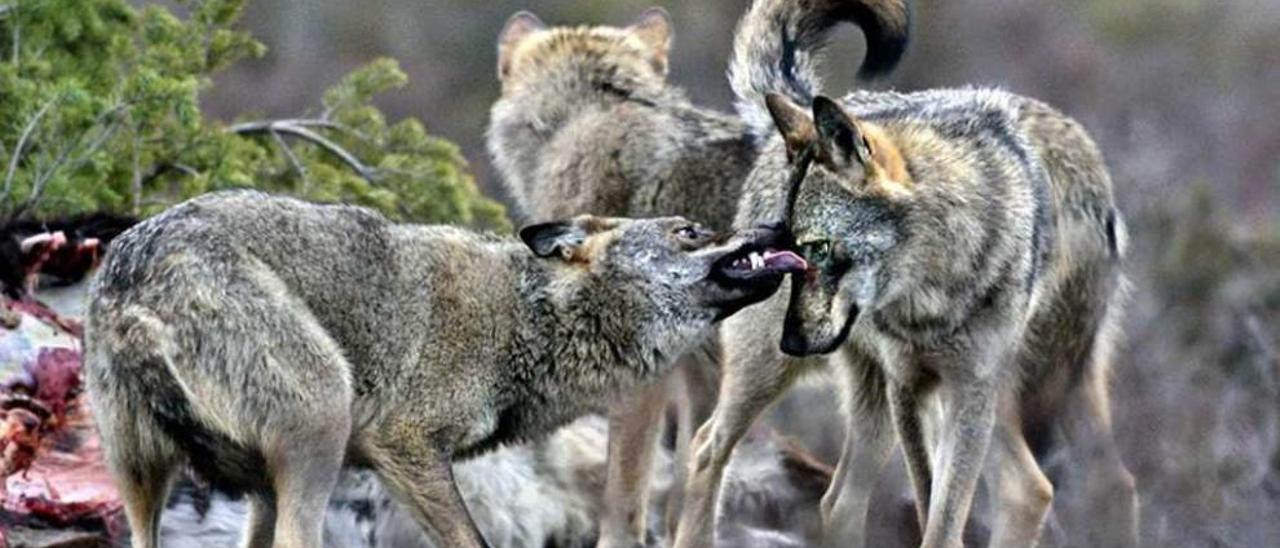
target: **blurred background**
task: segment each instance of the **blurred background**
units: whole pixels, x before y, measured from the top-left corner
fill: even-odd
[[[1280,536],[1280,225],[1280,2],[1265,0],[968,0],[915,0],[913,41],[901,66],[888,80],[866,84],[853,79],[863,46],[857,30],[844,27],[828,50],[826,92],[833,94],[861,85],[909,90],[941,86],[996,86],[1046,100],[1082,122],[1101,144],[1115,180],[1119,202],[1130,224],[1133,292],[1124,343],[1116,361],[1113,404],[1120,445],[1141,489],[1144,536],[1150,545],[1265,546]],[[626,24],[650,4],[664,5],[676,23],[670,80],[686,89],[695,103],[729,110],[731,94],[724,76],[734,26],[748,3],[743,0],[700,0],[696,2],[600,1],[367,0],[360,2],[252,0],[241,24],[270,48],[262,58],[246,60],[219,76],[204,100],[207,113],[230,118],[251,110],[270,117],[298,115],[342,75],[379,55],[399,58],[411,83],[374,101],[391,117],[417,116],[431,132],[457,142],[486,194],[502,199],[482,143],[488,108],[500,93],[495,68],[495,38],[506,17],[528,8],[550,24]],[[834,463],[839,440],[831,439],[814,409],[832,408],[791,401],[774,414],[780,430],[796,434],[820,457]],[[1060,485],[1058,507],[1070,516],[1075,493]]]
[[[828,50],[825,91],[833,96],[860,86],[909,90],[946,86],[995,86],[1045,100],[1082,122],[1103,148],[1130,231],[1128,270],[1133,288],[1125,323],[1125,339],[1115,359],[1112,405],[1123,458],[1138,479],[1145,546],[1275,546],[1280,532],[1280,3],[1273,0],[914,0],[913,41],[899,70],[883,81],[859,82],[852,77],[862,59],[862,37],[851,27],[841,29]],[[221,72],[198,94],[204,116],[225,122],[315,115],[344,76],[382,56],[396,58],[409,79],[405,86],[378,94],[353,91],[349,117],[395,144],[397,135],[362,105],[368,96],[389,122],[416,117],[430,134],[456,143],[482,192],[508,205],[507,213],[518,222],[521,214],[502,195],[483,145],[489,107],[498,97],[495,40],[505,19],[519,9],[531,10],[551,25],[626,24],[652,4],[669,10],[676,28],[670,79],[698,104],[729,111],[731,94],[724,75],[734,26],[748,5],[747,0],[580,0],[518,1],[432,0],[249,0],[237,25],[267,46],[262,57],[248,56]],[[804,384],[770,414],[770,424],[829,465],[838,458],[841,427],[821,381]],[[1058,486],[1050,544],[1084,546],[1072,531],[1087,529],[1089,516],[1108,509],[1086,508],[1069,449],[1050,458],[1048,467]],[[427,142],[411,128],[403,128],[412,153],[452,159],[453,149]],[[902,494],[901,466],[891,465],[880,500]],[[15,135],[41,101],[31,100],[6,127]],[[162,2],[181,16],[191,8],[187,3]],[[289,164],[279,155],[270,166],[287,173]],[[74,2],[47,0],[51,10]],[[360,182],[334,177],[347,189]],[[155,135],[165,137],[168,126],[155,125]],[[873,522],[887,510],[873,508]]]

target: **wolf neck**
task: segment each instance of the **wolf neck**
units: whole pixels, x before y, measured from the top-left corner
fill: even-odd
[[[629,386],[654,378],[674,361],[662,340],[678,338],[677,334],[660,332],[655,321],[637,307],[624,308],[625,296],[605,281],[585,276],[566,280],[564,274],[550,271],[558,265],[532,270],[522,294],[526,295],[525,311],[529,328],[518,340],[521,345],[519,370],[533,374],[518,387],[530,398],[546,397],[564,401],[594,402]]]

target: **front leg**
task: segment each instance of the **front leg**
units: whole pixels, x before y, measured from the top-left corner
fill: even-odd
[[[885,398],[885,381],[877,363],[851,351],[846,351],[831,363],[841,385],[841,395],[847,412],[845,437],[842,452],[831,483],[821,502],[821,515],[823,523],[823,546],[858,548],[866,545],[866,522],[872,494],[893,448],[893,435]]]
[[[915,388],[898,381],[888,381],[887,396],[891,416],[897,436],[903,452],[909,479],[915,495],[915,505],[918,524],[921,531],[925,530],[928,519],[933,478],[931,471],[929,454],[920,414],[922,410],[919,399],[919,393]]]
[[[944,379],[941,387],[945,408],[938,459],[938,473],[931,492],[927,523],[922,547],[959,548],[963,546],[962,535],[991,438],[996,413],[997,393],[996,384],[989,379],[980,378]]]
[[[677,548],[708,548],[714,545],[722,479],[734,448],[758,416],[790,386],[806,364],[802,361],[784,358],[778,347],[781,328],[781,321],[761,321],[769,316],[767,307],[786,303],[776,299],[730,318],[721,326],[723,365],[720,390],[715,408],[709,420],[699,429],[694,437],[688,463],[677,463],[688,466],[684,502],[673,546]]]
[[[367,450],[368,457],[385,485],[393,495],[410,509],[412,514],[420,524],[435,534],[439,545],[454,548],[485,548],[489,546],[472,519],[457,488],[448,453],[413,430],[412,424],[392,430],[397,434],[386,436],[374,447]]]
[[[665,409],[672,383],[672,375],[668,374],[662,379],[645,387],[610,409],[604,505],[597,548],[627,548],[644,545],[646,536],[646,513],[648,502],[648,488],[656,445],[656,438],[661,429]]]

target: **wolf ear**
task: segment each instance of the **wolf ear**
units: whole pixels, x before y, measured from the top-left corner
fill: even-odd
[[[575,251],[585,240],[587,235],[578,223],[570,221],[557,221],[526,226],[519,231],[519,236],[535,255],[542,258],[557,257],[567,260],[573,256]]]
[[[668,70],[668,56],[673,34],[670,16],[666,10],[660,7],[651,7],[643,12],[626,30],[638,38],[649,47],[651,55],[650,61],[656,71],[662,74],[666,74]]]
[[[519,11],[508,19],[498,37],[498,79],[504,79],[509,72],[511,67],[512,58],[516,45],[527,36],[533,33],[547,28],[545,24],[533,13],[526,11]]]
[[[824,96],[819,96],[814,99],[813,116],[818,136],[820,157],[830,163],[831,167],[842,169],[868,166],[871,160],[870,148],[856,120],[851,116],[835,101]]]
[[[776,126],[784,139],[788,161],[794,161],[800,152],[816,140],[817,136],[813,119],[800,107],[783,95],[775,92],[769,92],[765,98],[766,105]]]

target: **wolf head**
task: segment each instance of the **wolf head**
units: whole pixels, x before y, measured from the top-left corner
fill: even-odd
[[[770,94],[765,102],[784,141],[789,164],[794,171],[787,201],[786,219],[802,255],[809,261],[811,268],[793,278],[791,299],[785,321],[782,350],[792,356],[832,352],[843,342],[858,315],[884,298],[895,270],[897,249],[907,236],[905,219],[913,198],[912,182],[900,152],[880,127],[857,119],[835,101],[819,95],[808,113],[781,95]]]
[[[502,81],[504,97],[521,92],[541,91],[558,95],[577,93],[624,93],[636,87],[664,85],[671,38],[671,23],[667,12],[659,7],[644,11],[629,27],[563,27],[549,28],[536,16],[526,11],[516,13],[508,20],[498,38],[498,77]]]
[[[680,317],[705,321],[709,324],[770,296],[776,291],[786,273],[804,271],[808,264],[790,249],[786,231],[778,227],[764,227],[722,236],[680,217],[632,220],[584,215],[569,220],[528,226],[520,231],[520,237],[537,257],[562,262],[562,267],[578,269],[583,285],[594,287],[606,286],[611,289],[599,292],[614,300],[606,305],[628,313],[651,313],[665,318]]]

